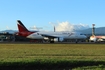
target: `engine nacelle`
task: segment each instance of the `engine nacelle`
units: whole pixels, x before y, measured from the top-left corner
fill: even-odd
[[[64,41],[64,39],[65,38],[61,37],[59,39],[60,42]]]
[[[51,38],[51,39],[47,37],[44,37],[45,40],[47,40],[55,42],[60,42],[64,41],[64,38],[63,37],[55,38]]]
[[[58,42],[58,38],[54,38],[54,42]]]
[[[60,42],[64,41],[64,38],[62,37],[58,38],[54,38],[54,42]]]

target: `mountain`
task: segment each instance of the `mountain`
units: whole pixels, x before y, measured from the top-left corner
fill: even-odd
[[[89,28],[89,26],[85,24],[81,24],[81,23],[77,25],[73,25],[75,31],[76,30],[84,30]]]
[[[105,35],[105,27],[98,27],[100,28],[95,28],[95,34]],[[92,28],[87,28],[89,29],[80,30],[78,30],[84,34],[92,34]]]
[[[0,31],[0,33],[4,33],[7,32],[11,34],[13,34],[17,32],[17,30],[2,30],[4,31]]]

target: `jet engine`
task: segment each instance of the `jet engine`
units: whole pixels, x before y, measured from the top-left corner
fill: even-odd
[[[54,42],[60,42],[64,41],[64,38],[62,37],[58,38],[54,38]]]
[[[60,42],[64,41],[64,39],[65,38],[61,37],[59,39]]]
[[[64,38],[62,37],[56,38],[52,38],[44,37],[45,40],[49,40],[51,43],[56,42],[60,42],[64,41]]]

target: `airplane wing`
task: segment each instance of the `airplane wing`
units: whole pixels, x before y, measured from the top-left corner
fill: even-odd
[[[58,38],[58,36],[53,35],[41,34],[40,35],[44,37],[54,38]]]
[[[54,42],[54,38],[58,38],[58,41],[62,41],[61,42],[65,39],[63,37],[59,35],[58,37],[58,35],[54,35],[44,34],[39,34],[44,37],[48,37],[50,39],[50,43],[52,40],[51,40],[52,38]]]

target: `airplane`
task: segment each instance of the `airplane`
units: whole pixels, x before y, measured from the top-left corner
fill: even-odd
[[[91,38],[89,40],[92,42],[101,42],[105,41],[105,36],[97,36],[93,35],[89,37]]]
[[[75,39],[76,41],[74,42],[78,43],[78,39],[86,39],[87,37],[85,35],[78,32],[56,32],[48,31],[50,32],[42,31],[29,31],[23,24],[20,20],[17,20],[18,24],[17,22],[18,30],[18,31],[17,35],[21,36],[32,39],[38,39],[47,40],[45,39],[49,40],[50,43],[54,43],[56,41],[61,42],[65,40],[66,39]]]

